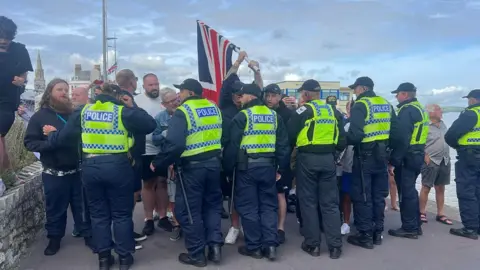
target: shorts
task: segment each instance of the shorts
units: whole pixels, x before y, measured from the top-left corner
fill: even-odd
[[[345,194],[349,194],[350,192],[352,177],[353,174],[348,172],[343,172],[342,176],[341,187],[341,192]]]
[[[136,158],[133,166],[134,174],[134,192],[136,192],[141,191],[142,187],[142,159],[140,158]]]
[[[165,180],[168,176],[168,168],[164,170],[159,170],[153,171],[150,169],[150,165],[153,160],[155,157],[155,155],[143,155],[142,158],[142,171],[141,173],[143,181],[149,181],[159,176],[163,177]]]
[[[0,110],[0,135],[1,137],[5,137],[11,128],[15,120],[15,112],[8,111],[4,111]]]
[[[176,186],[176,182],[171,180],[167,180],[167,193],[168,191],[169,202],[174,203],[175,203]]]
[[[447,164],[443,161],[438,165],[431,161],[428,165],[424,164],[421,169],[422,181],[422,185],[430,188],[434,186],[448,185],[450,184],[451,164],[450,162]]]

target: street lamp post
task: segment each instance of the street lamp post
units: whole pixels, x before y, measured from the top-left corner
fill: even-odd
[[[117,39],[115,33],[114,33],[113,37],[107,37],[107,41],[112,40],[113,40],[113,46],[108,45],[109,48],[113,48],[114,52],[114,65],[117,65],[118,67],[117,58],[117,47],[116,43]],[[115,68],[114,73],[115,73],[115,77],[116,77],[117,69],[118,68]]]
[[[107,5],[106,0],[102,0],[103,8],[102,16],[103,22],[103,39],[102,37],[103,43],[103,79],[106,83],[108,81],[107,66],[107,18]]]

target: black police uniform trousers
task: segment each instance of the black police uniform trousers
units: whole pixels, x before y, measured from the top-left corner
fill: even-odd
[[[47,232],[47,237],[60,239],[64,237],[67,223],[67,211],[69,206],[70,206],[76,229],[82,237],[91,237],[91,229],[88,223],[83,221],[82,214],[83,205],[82,194],[82,185],[80,173],[81,172],[60,176],[49,174],[44,172],[42,175],[46,205],[46,221],[45,228]]]
[[[116,253],[122,257],[126,257],[135,252],[135,244],[133,234],[133,224],[132,217],[134,185],[134,172],[130,161],[126,154],[107,154],[84,158],[82,163],[83,179],[91,220],[94,251],[101,254],[109,253],[114,248]],[[113,235],[115,239],[115,244],[112,240],[112,223],[113,225]]]
[[[305,153],[299,152],[297,156],[296,171],[297,190],[301,213],[302,213],[302,232],[305,239],[305,244],[313,247],[320,246],[321,240],[320,222],[322,222],[328,247],[333,248],[340,248],[342,245],[342,241],[340,229],[341,224],[339,208],[339,195],[336,174],[336,166],[333,153],[327,153],[323,154],[315,153]],[[320,212],[322,217],[322,221],[320,219]]]
[[[244,233],[246,248],[251,251],[273,246],[278,246],[277,236],[278,222],[278,202],[276,184],[276,170],[272,162],[258,163],[248,163],[248,167],[244,170],[240,169],[236,170],[234,205],[241,218]]]
[[[385,199],[388,195],[389,187],[387,165],[386,158],[381,160],[370,152],[355,152],[354,157],[352,171],[352,178],[350,195],[353,204],[354,222],[357,231],[371,235],[374,233],[380,233],[384,231],[384,221]],[[362,184],[362,172],[363,174],[363,187]]]
[[[187,198],[185,199],[177,176],[177,185],[175,197],[175,216],[183,231],[185,238],[185,246],[189,254],[193,258],[200,258],[204,255],[206,245],[223,245],[223,239],[221,229],[222,198],[221,181],[220,177],[221,167],[219,159],[216,157],[205,161],[197,162],[192,162],[182,166],[181,175]],[[193,224],[190,225],[186,201],[190,208]]]
[[[468,153],[468,150],[458,150],[458,160],[455,165],[456,184],[457,196],[459,204],[460,215],[463,226],[467,229],[474,230],[480,230],[480,150],[476,150],[477,152]]]
[[[416,188],[416,180],[421,171],[421,168],[424,162],[424,151],[416,151],[414,152],[408,152],[404,158],[400,167],[394,169],[395,179],[399,193],[402,228],[403,229],[408,232],[417,232],[421,225],[420,215],[419,200],[418,192]]]

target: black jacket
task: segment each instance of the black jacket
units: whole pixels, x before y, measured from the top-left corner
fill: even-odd
[[[291,144],[293,147],[296,143],[298,135],[305,125],[305,122],[313,117],[314,114],[312,108],[304,105],[296,110],[296,112],[292,114],[290,119],[288,123],[288,136]],[[297,147],[298,152],[317,153],[334,153],[338,150],[340,152],[344,150],[346,146],[345,135],[345,131],[343,125],[343,118],[335,112],[335,116],[337,120],[337,126],[339,131],[338,138],[338,143],[335,145],[310,145]],[[308,136],[313,136],[313,124],[308,132]]]
[[[134,144],[131,150],[132,154],[132,156],[136,159],[140,159],[143,154],[145,154],[146,149],[146,135],[142,133],[133,133],[134,143]],[[128,95],[132,99],[134,108],[139,106],[134,102],[134,97],[129,91],[123,90],[122,90],[121,95]]]
[[[230,131],[228,143],[224,148],[223,157],[223,168],[227,175],[230,175],[233,171],[237,161],[238,153],[240,150],[240,145],[244,132],[247,120],[245,114],[239,112],[233,119],[230,127]],[[287,132],[283,121],[280,115],[277,114],[278,124],[276,134],[276,142],[275,153],[250,154],[252,158],[264,157],[275,158],[280,172],[281,173],[287,169],[289,165],[291,151],[288,142]],[[263,105],[263,103],[260,99],[256,99],[245,105],[244,109],[259,105]]]
[[[274,110],[278,113],[276,114],[280,115],[284,122],[285,126],[287,126],[289,120],[293,113],[293,111],[287,107],[286,106],[283,101],[280,101],[279,106],[275,109]]]
[[[479,120],[476,113],[469,110],[465,110],[459,115],[459,119],[455,120],[445,135],[445,140],[447,144],[451,147],[455,149],[460,150],[466,147],[458,145],[458,140],[464,135],[471,131],[476,125]],[[467,109],[475,108],[479,110],[480,104],[473,104],[475,105],[468,106]],[[468,147],[480,150],[480,146],[470,146]]]
[[[215,150],[209,151],[196,155],[180,159],[180,157],[186,148],[186,141],[188,134],[188,127],[186,117],[187,117],[182,110],[177,109],[170,120],[167,132],[167,135],[161,146],[161,151],[154,159],[152,163],[155,166],[156,170],[162,170],[175,163],[180,164],[192,161],[200,161],[209,159],[215,157],[220,157],[220,150]],[[202,99],[201,97],[193,96],[184,100],[185,103],[187,100]]]
[[[153,132],[157,125],[155,119],[142,109],[137,107],[132,108],[124,107],[121,116],[124,127],[132,134],[148,134]],[[48,140],[53,147],[60,147],[64,145],[67,145],[73,142],[77,143],[81,141],[82,128],[81,123],[81,113],[84,107],[85,106],[79,106],[70,117],[62,131],[49,133]],[[96,102],[100,101],[101,103],[110,102],[119,105],[124,105],[122,103],[113,97],[106,95],[100,95],[96,97]]]
[[[392,151],[390,162],[394,167],[400,166],[402,161],[407,155],[410,152],[416,151],[417,152],[423,152],[426,145],[410,145],[415,123],[423,120],[422,116],[418,109],[412,106],[407,106],[400,111],[397,117],[397,126],[395,130],[391,130],[391,137],[390,144]],[[418,100],[415,98],[400,103],[396,106],[399,108],[403,106],[412,102],[413,102]]]
[[[43,126],[48,125],[54,126],[57,130],[61,130],[66,126],[63,120],[68,121],[70,115],[58,114],[49,108],[41,108],[40,110],[33,114],[28,124],[24,140],[25,147],[30,151],[40,153],[40,160],[43,166],[46,168],[63,171],[66,171],[78,168],[80,159],[79,150],[79,144],[74,141],[69,141],[60,147],[56,148],[49,144],[47,137],[43,133]]]

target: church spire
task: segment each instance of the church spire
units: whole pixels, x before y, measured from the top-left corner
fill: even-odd
[[[46,84],[44,76],[44,72],[41,60],[40,51],[37,52],[36,66],[35,73],[34,86],[36,91],[40,91],[42,92],[45,90]]]

